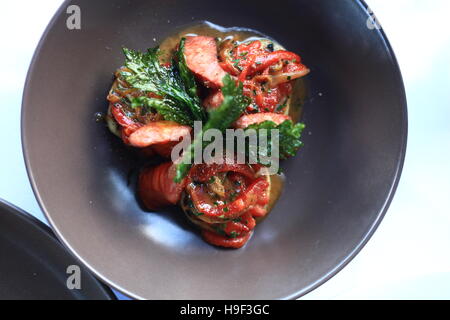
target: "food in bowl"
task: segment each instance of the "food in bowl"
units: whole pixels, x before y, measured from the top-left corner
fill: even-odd
[[[248,31],[217,29],[201,27],[185,30],[165,40],[159,47],[149,48],[146,53],[124,48],[125,64],[115,72],[115,80],[107,98],[109,102],[107,121],[109,129],[127,145],[138,149],[149,158],[159,157],[162,163],[141,169],[138,181],[138,197],[147,210],[158,210],[170,205],[179,205],[189,220],[200,228],[203,239],[212,245],[231,248],[241,248],[250,238],[257,223],[269,213],[281,192],[282,176],[272,171],[270,158],[277,161],[294,156],[302,144],[300,138],[305,125],[297,122],[298,114],[291,108],[292,98],[295,94],[295,81],[311,72],[302,62],[300,56],[285,49],[274,40],[252,34]],[[241,144],[234,145],[236,136],[232,136],[232,147],[228,146],[229,139],[221,140],[214,138],[216,148],[211,148],[212,139],[205,139],[212,132],[227,133],[231,130],[244,135]],[[197,161],[198,150],[203,156],[209,147],[211,159]]]

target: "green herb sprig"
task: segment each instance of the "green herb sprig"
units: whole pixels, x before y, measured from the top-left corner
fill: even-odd
[[[125,65],[130,71],[122,71],[121,76],[133,87],[145,93],[153,93],[163,98],[161,99],[156,99],[144,97],[140,97],[131,101],[133,105],[141,104],[147,107],[156,109],[167,120],[173,120],[183,124],[193,125],[193,121],[206,121],[206,114],[196,93],[196,86],[195,81],[186,66],[183,55],[184,43],[179,48],[177,55],[179,57],[178,61],[173,61],[170,66],[162,65],[160,61],[160,51],[158,47],[149,49],[145,53],[125,48],[123,50],[126,58]]]

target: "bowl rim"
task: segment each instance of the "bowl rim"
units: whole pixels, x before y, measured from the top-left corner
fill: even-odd
[[[402,116],[401,147],[399,154],[393,182],[382,207],[379,211],[376,218],[364,236],[354,248],[336,266],[307,287],[302,288],[290,295],[279,299],[288,300],[292,300],[297,299],[309,293],[322,285],[333,277],[355,258],[355,257],[364,247],[371,238],[383,219],[392,201],[398,186],[401,176],[404,164],[406,154],[408,133],[408,121],[407,100],[405,88],[403,79],[398,61],[383,28],[378,28],[372,31],[376,32],[383,42],[385,50],[389,57],[392,64],[392,71],[397,83],[396,91],[398,92],[400,98],[399,103],[402,107]],[[31,78],[41,49],[48,35],[56,23],[57,18],[61,15],[71,0],[65,0],[57,10],[50,21],[41,37],[33,55],[27,74],[22,97],[21,112],[21,138],[23,155],[27,173],[33,192],[41,209],[49,223],[54,233],[59,240],[70,252],[77,259],[81,262],[99,279],[109,286],[119,291],[130,298],[144,300],[144,298],[114,283],[114,281],[103,276],[101,272],[97,270],[81,257],[65,238],[63,234],[56,227],[50,215],[47,211],[44,205],[35,180],[28,155],[28,142],[26,137],[25,120],[25,110],[28,103],[27,98],[30,87]],[[360,9],[369,16],[369,7],[365,0],[352,0]]]

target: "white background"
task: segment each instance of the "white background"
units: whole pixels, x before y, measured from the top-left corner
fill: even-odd
[[[395,197],[386,216],[373,237],[357,257],[337,275],[321,287],[307,295],[302,299],[450,299],[450,78],[450,25],[448,17],[450,13],[450,0],[367,0],[378,18],[396,53],[403,74],[408,98],[409,128],[408,148],[402,177]],[[1,62],[0,93],[1,135],[0,148],[0,197],[18,206],[44,221],[43,215],[36,202],[27,177],[22,155],[20,140],[20,113],[23,84],[33,52],[47,24],[62,1],[58,0],[32,1],[2,1],[0,8]]]

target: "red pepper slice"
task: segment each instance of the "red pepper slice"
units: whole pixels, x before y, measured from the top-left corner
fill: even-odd
[[[253,63],[256,61],[256,56],[252,55],[254,56],[249,57],[247,61],[245,62],[247,63],[243,70],[239,76],[238,80],[241,82],[243,82],[245,81],[247,76],[250,72],[250,70],[252,70]]]
[[[238,58],[256,54],[261,52],[260,47],[261,49],[261,43],[258,39],[249,43],[248,44],[244,43],[238,46],[235,51],[235,57]]]
[[[209,217],[225,219],[233,219],[238,217],[249,208],[256,204],[260,195],[268,189],[269,184],[265,178],[261,177],[254,180],[252,184],[250,184],[246,190],[242,191],[240,195],[233,201],[227,204],[214,205],[211,198],[205,190],[205,186],[192,183],[187,187],[197,211]]]
[[[202,230],[202,235],[205,241],[213,245],[218,246],[232,248],[240,248],[244,246],[245,244],[249,239],[252,233],[250,232],[239,237],[233,238],[226,237],[207,230]]]
[[[268,213],[267,208],[264,207],[266,206],[256,205],[249,209],[247,212],[249,214],[253,217],[263,217]]]
[[[241,216],[234,220],[240,220],[238,221],[230,221],[225,224],[224,232],[229,236],[241,236],[249,232],[255,228],[256,224],[256,222],[252,215],[248,212],[246,212]]]
[[[121,105],[117,103],[118,104],[111,104],[111,112],[114,117],[114,118],[118,123],[120,125],[127,128],[129,127],[135,130],[142,126],[142,125],[134,121],[130,118],[126,116],[122,109]]]
[[[239,73],[236,69],[231,63],[228,59],[227,61],[221,62],[219,62],[219,64],[224,71],[234,76],[237,76]]]
[[[129,136],[134,132],[141,127],[143,125],[139,123],[132,120],[132,119],[125,115],[120,104],[116,103],[117,104],[111,104],[111,112],[114,118],[121,127],[121,134],[123,142],[128,145],[129,143]]]
[[[300,56],[292,52],[283,50],[277,50],[279,51],[272,52],[267,54],[261,55],[256,58],[255,65],[251,72],[254,73],[262,71],[275,64],[282,60],[286,60],[291,61],[295,63],[301,63],[301,59]]]

